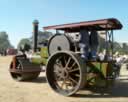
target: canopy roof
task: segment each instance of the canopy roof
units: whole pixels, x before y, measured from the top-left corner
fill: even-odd
[[[123,27],[119,20],[118,20],[114,18],[111,18],[107,19],[103,19],[99,20],[87,21],[75,23],[64,24],[60,25],[56,25],[43,27],[44,30],[48,30],[52,29],[57,30],[62,30],[68,32],[79,32],[81,28],[82,29],[85,29],[90,31],[91,30],[95,30],[99,31],[104,30],[112,30],[121,29]]]

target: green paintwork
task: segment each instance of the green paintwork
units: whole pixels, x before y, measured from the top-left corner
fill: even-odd
[[[87,61],[87,65],[90,69],[90,71],[94,71],[96,74],[97,72],[100,73],[98,72],[102,73],[102,74],[105,78],[107,76],[107,72],[108,64],[110,63],[106,62],[98,62],[94,61],[96,62],[92,61],[89,61],[88,63]]]
[[[48,52],[48,48],[46,47],[42,47],[41,50],[40,54],[42,58],[48,58],[49,57]]]
[[[43,47],[42,49],[41,47],[41,52],[37,53],[34,53],[32,59],[31,58],[32,63],[46,65],[47,64],[48,54],[47,47]]]
[[[112,68],[113,70],[112,65],[111,63],[107,61],[105,62],[106,61],[103,62],[99,61],[101,62],[88,61],[87,64],[87,79],[88,85],[92,86],[105,87],[109,85],[110,85],[111,81],[110,78],[108,81],[107,77],[109,76],[112,76]]]
[[[109,86],[111,82],[112,84],[112,80],[108,80],[107,78],[108,76],[112,76],[112,71],[113,73],[112,68],[113,70],[112,66],[112,62],[104,61],[100,62],[102,61],[88,61],[86,65],[88,66],[86,66],[87,70],[87,76],[84,77],[87,77],[87,84],[90,86],[94,86],[103,87],[108,86],[109,83]],[[49,55],[48,56],[48,51],[47,47],[43,47],[42,49],[41,47],[41,52],[37,53],[35,53],[33,54],[33,58],[31,59],[32,63],[44,65],[48,64],[47,63],[47,62]]]

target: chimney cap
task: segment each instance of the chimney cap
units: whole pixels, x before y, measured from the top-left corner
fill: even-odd
[[[33,22],[33,24],[39,24],[39,22],[36,18]]]

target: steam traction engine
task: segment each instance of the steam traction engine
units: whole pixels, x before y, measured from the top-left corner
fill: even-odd
[[[41,65],[46,65],[46,78],[48,83],[53,90],[58,93],[67,96],[73,95],[74,94],[79,90],[88,86],[97,87],[106,87],[111,86],[114,80],[115,76],[114,64],[113,55],[113,30],[122,29],[122,24],[116,19],[112,18],[110,19],[106,19],[93,21],[89,21],[76,23],[67,24],[59,25],[44,27],[44,30],[56,30],[56,34],[51,37],[48,42],[47,46],[41,48],[40,54],[37,54],[36,50],[37,48],[37,38],[38,26],[38,22],[34,22],[34,40],[35,38],[34,47],[35,45],[34,52],[35,52],[31,58],[31,59],[27,58],[26,55],[24,55],[14,56],[10,66],[10,71],[12,78],[17,80],[20,81],[24,80],[37,78],[38,76],[41,71]],[[96,31],[103,31],[105,32],[106,50],[105,56],[103,60],[99,60],[98,58],[92,59],[93,58],[89,56],[85,56],[88,58],[86,59],[82,58],[82,56],[83,52],[81,51],[81,47],[79,45],[81,37],[82,37],[80,33],[81,30],[86,30],[87,32]],[[64,32],[60,34],[59,31],[60,31]],[[85,36],[85,43],[87,39]],[[90,46],[89,44],[88,47]]]

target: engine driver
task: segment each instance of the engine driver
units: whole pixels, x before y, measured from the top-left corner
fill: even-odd
[[[92,58],[90,59],[96,60],[96,56],[98,55],[96,55],[99,42],[98,41],[98,35],[97,31],[94,30],[90,32],[90,35],[89,32],[87,30],[83,29],[80,31],[81,38],[80,41],[80,50],[82,54],[81,55],[82,58],[86,60],[91,58],[90,57]]]

